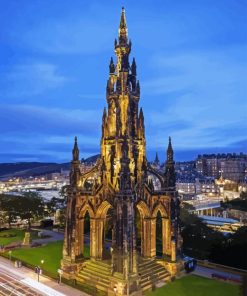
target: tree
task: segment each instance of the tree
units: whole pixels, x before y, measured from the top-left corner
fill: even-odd
[[[10,227],[11,227],[11,223],[17,218],[19,212],[17,209],[17,199],[18,197],[14,195],[10,195],[2,194],[0,196],[0,201],[1,217],[2,215],[4,222],[6,219]],[[19,197],[20,199],[20,196]]]
[[[51,199],[45,202],[46,210],[48,213],[49,214],[53,214],[55,213],[57,209],[64,209],[65,205],[65,199],[63,198],[52,197]]]
[[[66,204],[68,196],[68,191],[69,185],[66,185],[62,187],[59,193],[59,194]]]
[[[240,228],[233,234],[228,236],[228,238],[223,241],[219,244],[215,245],[212,250],[210,256],[210,260],[211,260],[217,263],[234,267],[242,269],[247,269],[247,252],[246,254],[247,246],[247,226],[244,226]]]
[[[208,259],[211,253],[213,246],[221,243],[225,239],[222,233],[213,230],[206,225],[200,218],[193,214],[189,212],[192,209],[191,206],[184,205],[181,209],[180,214],[181,223],[181,227],[182,231],[181,232],[183,239],[183,253],[190,256],[200,259]]]
[[[23,195],[19,196],[13,195],[8,195],[4,194],[0,196],[0,209],[7,214],[9,227],[11,226],[11,222],[18,217],[22,219],[27,219],[29,228],[31,227],[31,219],[42,216],[44,213],[44,204],[43,200],[41,196],[35,192],[28,192]]]
[[[34,192],[27,192],[22,196],[18,199],[19,207],[19,216],[23,219],[27,219],[28,221],[28,227],[31,228],[31,221],[34,217],[35,218],[43,217],[44,213],[44,202],[42,198],[38,193]]]

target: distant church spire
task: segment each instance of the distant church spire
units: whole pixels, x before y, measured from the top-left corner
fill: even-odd
[[[156,152],[156,154],[154,162],[155,164],[159,164],[158,152]]]
[[[173,150],[171,141],[171,137],[169,137],[169,141],[167,151],[167,157],[165,169],[165,178],[166,188],[169,189],[174,189],[176,185],[176,176],[174,163],[173,156]]]
[[[74,142],[74,146],[72,152],[73,157],[73,161],[78,161],[79,159],[79,151],[77,141],[77,137],[75,137]]]

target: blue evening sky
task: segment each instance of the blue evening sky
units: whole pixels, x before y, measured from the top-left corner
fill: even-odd
[[[117,36],[121,7],[125,5],[129,36],[132,41],[132,57],[136,56],[138,76],[141,87],[141,98],[140,105],[144,110],[148,159],[154,158],[155,151],[159,152],[160,158],[164,160],[169,135],[172,137],[176,160],[193,159],[198,153],[217,152],[247,152],[247,97],[247,2],[243,0],[174,0],[132,1],[36,0],[0,0],[0,131],[1,135],[0,162],[31,161],[52,161],[61,162],[70,161],[74,135],[78,136],[82,158],[99,153],[102,110],[106,104],[105,91],[110,57],[114,55],[114,40]]]

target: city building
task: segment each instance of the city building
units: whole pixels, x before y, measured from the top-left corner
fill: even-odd
[[[141,295],[144,290],[151,289],[159,280],[170,280],[183,266],[180,258],[181,240],[178,223],[179,209],[179,201],[175,186],[175,174],[172,143],[170,137],[167,152],[167,158],[163,175],[155,169],[147,162],[144,119],[143,110],[138,107],[140,96],[140,84],[137,78],[135,58],[129,65],[129,56],[131,49],[131,43],[128,37],[124,8],[122,10],[118,38],[115,42],[116,65],[111,57],[109,68],[109,77],[106,90],[106,97],[108,108],[103,110],[101,146],[101,154],[95,166],[83,175],[80,170],[79,151],[76,137],[74,145],[69,187],[62,263],[63,277],[94,286],[110,295]],[[84,244],[84,222],[86,213],[90,218],[90,260],[85,260],[83,256]],[[159,216],[162,222],[162,257],[156,258],[156,224]],[[112,219],[111,230],[111,249],[107,251],[105,242],[106,223]],[[141,237],[139,246],[137,239],[137,235]],[[141,228],[137,228],[138,218]]]
[[[218,179],[221,175],[225,180],[226,179],[239,183],[244,182],[246,176],[247,162],[247,155],[242,153],[238,154],[234,153],[233,154],[227,153],[229,154],[208,154],[198,155],[196,162],[196,168],[197,172],[205,176],[213,177]]]

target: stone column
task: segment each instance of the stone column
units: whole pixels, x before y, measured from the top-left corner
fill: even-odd
[[[143,215],[140,214],[140,221],[141,219],[140,223],[141,227],[140,233],[141,231],[141,255],[144,256],[144,252],[145,246],[144,238],[143,227],[144,229],[143,224],[144,222]]]
[[[80,249],[80,220],[78,220],[76,221],[75,232],[75,256],[77,257],[81,254]]]
[[[96,219],[94,218],[90,218],[90,257],[94,259],[96,259],[96,243],[97,245],[96,238]]]
[[[176,260],[176,242],[173,240],[172,239],[171,246],[171,261],[175,262]]]
[[[104,241],[103,237],[104,225],[104,220],[106,220],[102,218],[98,218],[96,221],[96,241],[97,249],[96,258],[102,260],[103,255],[103,251],[104,245],[103,247]]]
[[[142,237],[143,243],[142,241],[143,247],[143,256],[146,257],[151,257],[151,225],[150,221],[151,222],[149,218],[144,218],[143,221],[143,239]]]
[[[165,255],[166,251],[166,239],[167,241],[166,235],[167,231],[166,227],[167,219],[163,217],[162,218],[162,254]]]
[[[83,217],[80,221],[79,226],[79,244],[80,252],[83,256],[84,252],[84,219]]]
[[[164,235],[165,233],[164,246],[165,244],[164,250],[164,254],[166,255],[170,255],[171,253],[171,227],[170,223],[171,223],[169,219],[166,219],[164,218],[165,231]]]
[[[155,257],[156,255],[156,218],[150,218],[151,228],[151,246],[150,255],[151,257]]]

